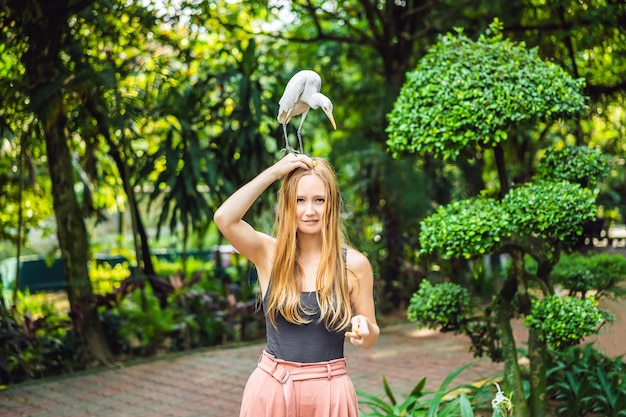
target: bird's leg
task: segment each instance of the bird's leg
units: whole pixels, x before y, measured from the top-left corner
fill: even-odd
[[[297,130],[297,135],[299,143],[301,153],[304,153],[301,135],[302,127],[305,120],[307,116],[309,110],[307,108],[307,110],[303,112],[298,129]]]
[[[300,153],[304,153],[303,149],[303,145],[301,135],[301,129],[298,129],[297,132],[298,142],[299,140]]]
[[[285,148],[281,151],[285,151],[293,153],[297,153],[297,151],[290,146],[288,141],[288,137],[286,123],[284,123],[283,126],[285,141]]]

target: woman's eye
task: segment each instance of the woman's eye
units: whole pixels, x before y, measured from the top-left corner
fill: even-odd
[[[326,200],[322,198],[318,198],[317,200],[316,198],[316,202],[320,203],[324,203],[325,201]]]
[[[300,203],[304,201],[305,200],[301,198],[297,198],[296,201],[298,203]]]

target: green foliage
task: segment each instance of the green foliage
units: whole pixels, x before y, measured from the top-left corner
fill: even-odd
[[[10,309],[4,309],[4,303],[0,307],[0,372],[0,383],[5,384],[10,384],[22,382],[32,379],[53,376],[84,369],[86,365],[86,354],[81,340],[73,330],[72,324],[68,317],[58,313],[52,303],[38,298],[31,298],[29,293],[18,292],[17,306]]]
[[[468,398],[467,392],[476,392],[480,390],[473,387],[463,386],[449,390],[448,388],[452,381],[462,372],[477,362],[471,362],[461,366],[448,375],[435,392],[424,391],[426,377],[422,378],[416,385],[406,399],[401,403],[396,400],[396,396],[391,390],[384,375],[383,378],[383,386],[389,402],[377,396],[360,391],[356,391],[360,398],[358,403],[369,409],[360,413],[360,417],[392,417],[396,416],[431,417],[473,417],[474,415],[470,399],[475,399],[479,397]]]
[[[259,337],[264,329],[264,321],[262,315],[255,314],[256,293],[250,288],[246,278],[237,275],[237,268],[214,269],[214,260],[206,261],[193,257],[188,259],[190,265],[194,266],[193,272],[183,276],[180,261],[163,259],[155,263],[159,272],[168,275],[149,278],[148,293],[145,300],[141,293],[144,279],[140,277],[131,277],[125,280],[109,294],[101,295],[101,316],[107,327],[109,339],[119,352],[125,351],[132,353],[134,348],[141,348],[140,355],[152,355],[156,349],[174,351],[179,351],[225,343],[229,340],[251,340]],[[155,339],[154,343],[139,339],[143,331],[139,329],[145,321],[151,329],[146,337]],[[129,317],[128,306],[133,307],[132,314],[140,316],[133,326]]]
[[[554,294],[543,299],[533,301],[531,309],[531,314],[525,317],[524,322],[529,329],[538,333],[540,339],[546,342],[549,347],[557,350],[578,344],[586,337],[597,333],[602,324],[611,320],[610,314],[598,308],[598,303],[594,298],[582,299],[571,297],[561,297]]]
[[[579,185],[563,181],[561,182],[550,182],[528,183],[510,190],[501,202],[490,198],[474,198],[452,202],[448,205],[440,207],[431,215],[421,221],[420,242],[422,251],[427,254],[436,255],[444,259],[457,258],[470,258],[498,251],[513,234],[524,237],[535,236],[562,241],[572,241],[573,237],[581,234],[583,223],[596,217],[595,193]]]
[[[161,308],[159,300],[154,294],[150,286],[146,286],[142,289],[134,291],[124,299],[119,307],[119,311],[121,322],[119,329],[120,335],[128,340],[134,341],[138,347],[142,349],[145,354],[151,354],[158,348],[162,346],[167,337],[179,324],[175,319],[174,310]]]
[[[390,402],[388,402],[374,395],[359,391],[356,392],[361,398],[359,401],[360,404],[369,408],[370,413],[360,413],[362,417],[403,416],[413,412],[418,405],[419,400],[424,394],[423,389],[425,385],[426,381],[425,377],[420,380],[412,390],[408,397],[402,403],[398,403],[396,396],[390,388],[384,375],[383,376],[383,387]]]
[[[468,259],[476,255],[490,253],[508,237],[511,232],[511,222],[510,215],[497,200],[488,198],[472,198],[453,202],[448,205],[440,207],[431,215],[421,221],[420,238],[421,251],[430,254],[434,254],[444,259],[455,258],[464,258]]]
[[[112,291],[115,286],[131,275],[131,271],[128,262],[117,263],[113,265],[106,263],[91,262],[89,270],[90,280],[95,293],[102,294]]]
[[[547,151],[538,168],[537,174],[538,178],[554,181],[567,181],[572,183],[576,183],[586,188],[595,188],[599,180],[608,174],[610,167],[610,157],[598,149],[585,146],[569,146],[562,149],[551,149]]]
[[[584,79],[573,79],[559,66],[541,59],[536,48],[528,49],[523,42],[517,44],[501,36],[501,24],[496,19],[487,34],[481,35],[477,41],[472,41],[460,30],[455,34],[450,33],[440,39],[419,62],[417,68],[409,73],[393,109],[388,116],[389,124],[386,130],[389,135],[387,143],[394,155],[416,152],[421,154],[432,153],[437,157],[456,159],[467,147],[494,147],[508,138],[508,130],[513,126],[540,121],[551,121],[581,114],[586,107],[585,98],[582,94]]]
[[[233,336],[233,327],[247,312],[246,303],[242,302],[242,310],[238,311],[235,306],[230,305],[224,284],[216,279],[176,279],[176,277],[169,277],[173,287],[173,292],[168,295],[168,308],[174,312],[176,322],[180,324],[171,335],[172,341],[171,350],[181,350],[218,344],[229,336]]]
[[[591,414],[612,417],[626,416],[626,381],[624,377],[626,370],[623,355],[612,359],[595,349],[592,343],[582,347],[576,346],[560,351],[548,351],[547,394],[554,399],[558,405],[557,411],[561,417],[577,417]]]
[[[583,226],[596,215],[596,191],[588,188],[590,181],[580,184],[568,181],[581,179],[563,175],[554,159],[548,158],[546,172],[556,172],[534,182],[525,182],[530,175],[513,176],[520,185],[512,188],[507,170],[515,173],[516,166],[507,167],[504,151],[512,148],[523,154],[535,146],[526,137],[541,124],[548,132],[556,119],[578,116],[587,108],[582,93],[583,79],[573,80],[563,69],[539,58],[537,49],[527,49],[524,43],[515,44],[502,38],[500,24],[496,19],[487,34],[474,43],[461,33],[446,35],[421,59],[415,71],[409,73],[392,112],[388,116],[388,146],[395,156],[414,153],[445,159],[483,155],[485,149],[495,148],[494,156],[503,195],[501,201],[485,197],[455,202],[443,207],[421,222],[420,241],[422,254],[448,259],[465,259],[503,252],[514,254],[515,267],[496,297],[500,302],[502,317],[512,317],[516,315],[515,299],[525,308],[530,305],[526,292],[517,289],[527,288],[529,279],[536,278],[546,293],[552,291],[544,280],[561,251],[572,245],[583,232]],[[526,317],[526,324],[541,335],[548,344],[558,346],[577,343],[589,334],[594,334],[606,317],[596,309],[590,312],[585,303],[577,309],[571,303],[563,306],[547,297],[552,304],[533,303],[533,315]],[[513,393],[520,415],[527,415],[528,407],[519,377],[515,372],[515,342],[509,339],[501,345],[506,369],[507,384],[515,388]],[[487,350],[495,356],[499,348],[486,319],[487,315],[475,324],[471,319],[461,329],[471,337],[477,352]],[[518,261],[530,254],[538,263],[537,276],[529,276]],[[573,329],[545,317],[560,313],[565,309],[568,323]],[[532,155],[520,172],[531,173]],[[588,155],[574,155],[572,150],[570,165]],[[593,168],[578,173],[590,176],[596,173]],[[531,355],[541,369],[540,356]],[[545,407],[541,399],[532,407]],[[502,333],[508,331],[507,325],[500,324]],[[540,398],[541,393],[533,392],[532,398]],[[508,140],[511,131],[515,136]]]
[[[0,237],[4,240],[9,240],[14,243],[17,242],[16,230],[16,226],[20,224],[20,217],[22,222],[23,234],[27,235],[30,230],[45,229],[44,220],[53,214],[52,202],[49,195],[45,195],[41,188],[34,189],[30,188],[22,189],[21,200],[19,186],[17,183],[20,180],[14,176],[11,178],[1,178],[3,174],[0,174],[0,193],[3,197],[0,201]],[[17,169],[16,165],[6,166],[6,172],[11,172]],[[47,181],[43,178],[40,180],[42,185],[46,185]],[[0,155],[0,161],[3,159]]]
[[[518,234],[524,236],[539,236],[547,239],[566,240],[582,233],[582,227],[586,221],[594,219],[596,215],[595,195],[593,191],[576,184],[565,181],[553,182],[542,181],[533,183],[528,183],[510,190],[501,202],[506,208],[513,226]]]
[[[182,261],[172,261],[165,259],[159,259],[155,256],[153,262],[156,271],[159,275],[166,276],[171,276],[182,272]],[[201,271],[212,271],[215,267],[215,263],[213,260],[205,261],[200,257],[188,256],[186,260],[187,276],[184,278],[189,278],[194,274]]]
[[[409,320],[419,323],[430,328],[436,328],[441,327],[443,331],[452,330],[458,330],[468,314],[471,310],[470,306],[471,296],[468,290],[457,284],[451,283],[443,283],[433,286],[428,280],[423,280],[420,285],[419,290],[412,295],[408,309],[407,314]]]
[[[574,253],[561,257],[550,274],[550,279],[554,285],[559,285],[568,290],[571,296],[578,294],[585,298],[589,292],[594,292],[596,299],[607,296],[616,298],[626,296],[626,288],[621,284],[626,278],[626,259],[623,255],[597,254],[586,255],[579,253]]]

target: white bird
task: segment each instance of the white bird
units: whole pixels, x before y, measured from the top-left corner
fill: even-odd
[[[297,130],[297,136],[299,141],[300,153],[303,153],[303,148],[301,136],[302,126],[310,109],[314,109],[321,108],[330,120],[334,129],[336,129],[335,121],[332,113],[333,107],[331,100],[326,96],[320,93],[321,87],[321,78],[316,72],[309,70],[302,70],[295,74],[286,85],[284,93],[279,102],[279,110],[277,119],[283,126],[286,144],[285,148],[287,151],[297,153],[289,144],[287,132],[287,125],[293,116],[302,115],[299,126]]]

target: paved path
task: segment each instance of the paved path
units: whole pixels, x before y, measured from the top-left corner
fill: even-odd
[[[237,417],[242,391],[247,378],[255,366],[264,344],[259,343],[242,347],[208,350],[164,357],[125,367],[80,373],[72,376],[16,385],[0,392],[0,417],[153,417]],[[426,390],[436,390],[448,374],[462,365],[475,359],[468,351],[469,343],[465,337],[416,329],[414,324],[407,323],[385,327],[376,346],[369,350],[358,349],[346,343],[346,354],[349,373],[357,390],[383,396],[382,378],[385,374],[394,393],[403,399],[423,376],[427,378]],[[609,302],[606,306],[618,314],[618,319],[614,325],[603,329],[596,345],[612,356],[626,353],[626,345],[623,341],[626,334],[626,324],[621,313],[626,309],[623,303]],[[502,365],[483,360],[461,373],[451,387],[493,376],[502,371]],[[525,337],[521,326],[517,326],[516,336]]]

